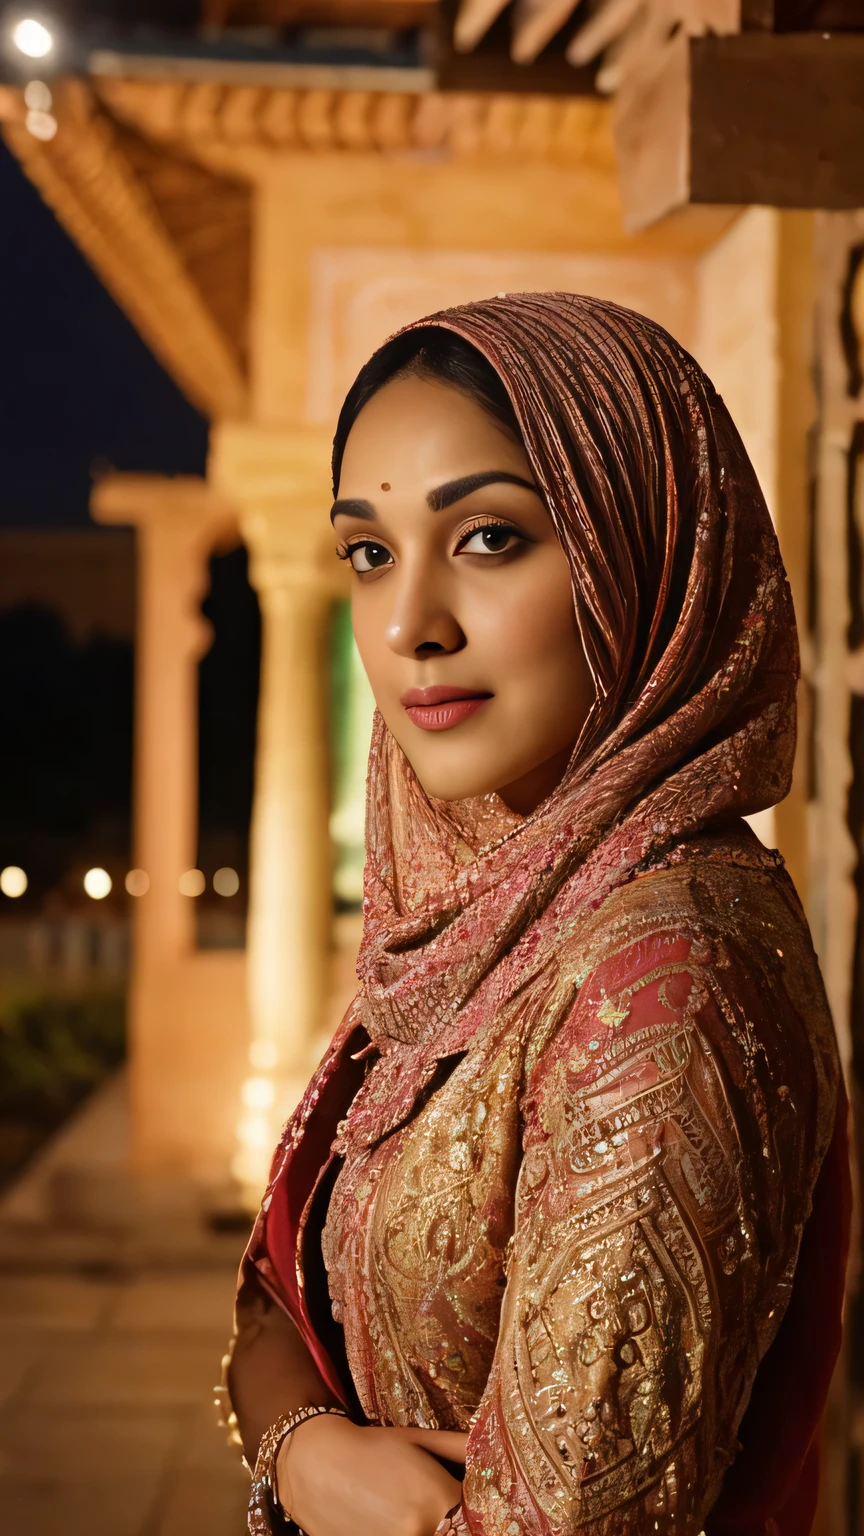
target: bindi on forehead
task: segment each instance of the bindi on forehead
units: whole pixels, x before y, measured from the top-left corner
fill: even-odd
[[[390,490],[391,486],[389,482],[382,482],[380,487],[382,491],[386,492]]]

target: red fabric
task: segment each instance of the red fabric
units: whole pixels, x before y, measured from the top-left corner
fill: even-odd
[[[298,1272],[298,1254],[304,1226],[304,1215],[319,1177],[327,1165],[338,1121],[346,1112],[363,1078],[363,1066],[351,1057],[369,1042],[363,1026],[351,1025],[350,1017],[339,1031],[308,1088],[298,1112],[304,1135],[277,1152],[265,1203],[247,1252],[266,1286],[293,1319],[323,1379],[347,1409],[352,1405],[351,1385],[344,1383],[312,1324]]]
[[[833,1139],[824,1160],[814,1193],[812,1211],[804,1231],[790,1302],[778,1336],[761,1365],[739,1434],[742,1449],[729,1471],[706,1528],[707,1536],[805,1536],[811,1529],[818,1495],[820,1430],[828,1393],[841,1342],[843,1301],[850,1234],[852,1198],[849,1163],[847,1099],[841,1083]]]
[[[706,1536],[809,1536],[816,1507],[819,1482],[819,1440],[826,1399],[841,1343],[842,1309],[849,1244],[852,1202],[848,1145],[848,1104],[841,1084],[833,1138],[815,1187],[812,1213],[805,1226],[790,1304],[776,1340],[760,1367],[739,1433],[742,1449],[725,1478],[723,1488],[706,1524]],[[350,1058],[366,1040],[365,1031],[355,1026],[334,1043],[306,1094],[317,1093],[303,1139],[281,1164],[266,1225],[266,1254],[261,1271],[298,1327],[325,1380],[346,1407],[352,1395],[312,1326],[298,1282],[294,1256],[302,1230],[302,1215],[319,1176],[329,1160],[329,1149],[337,1124],[356,1092],[359,1068]]]

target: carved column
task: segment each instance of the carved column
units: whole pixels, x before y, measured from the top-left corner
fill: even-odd
[[[808,624],[809,498],[808,436],[817,414],[812,385],[813,304],[813,215],[805,212],[752,208],[745,210],[722,239],[701,258],[698,271],[699,317],[696,354],[727,404],[756,471],[776,529],[793,596],[802,651],[802,681],[798,701],[799,739],[792,790],[782,803],[751,818],[754,829],[766,844],[780,848],[805,907],[809,900],[810,867],[807,810],[809,726],[813,663]]]
[[[864,692],[862,629],[864,598],[859,567],[855,584],[850,579],[850,561],[864,549],[864,529],[858,526],[861,486],[861,434],[864,429],[861,316],[854,308],[856,270],[860,297],[861,271],[855,249],[864,244],[864,213],[817,215],[817,267],[819,290],[817,311],[816,364],[819,417],[815,470],[816,479],[814,557],[815,639],[815,791],[812,848],[814,890],[814,934],[847,1072],[852,1062],[852,999],[856,917],[855,871],[859,855],[850,831],[850,791],[853,785],[853,760],[850,738],[853,694]]]
[[[144,1175],[218,1176],[218,1127],[209,1135],[209,1119],[225,1112],[208,1078],[203,1029],[207,1029],[211,1051],[232,1030],[240,1034],[246,1021],[230,1014],[229,1001],[237,989],[211,975],[224,957],[194,955],[194,903],[177,888],[180,876],[195,864],[197,835],[197,664],[210,642],[209,629],[199,610],[208,582],[207,556],[237,523],[232,511],[196,477],[113,475],[101,481],[94,492],[92,511],[98,522],[132,524],[137,528],[137,608],[134,794],[134,862],[149,878],[149,889],[134,901],[129,1031],[130,1083],[130,1151],[133,1170]],[[221,997],[229,1015],[223,1022],[206,999],[208,990]],[[231,1052],[226,1052],[225,1071],[232,1070]]]
[[[212,481],[237,506],[242,534],[250,552],[250,577],[258,592],[262,617],[262,658],[252,835],[248,937],[248,995],[251,1023],[250,1076],[242,1088],[246,1111],[240,1122],[235,1173],[251,1191],[262,1184],[278,1127],[306,1084],[325,1013],[332,906],[331,857],[328,827],[330,775],[328,746],[329,682],[326,645],[331,607],[341,585],[329,521],[329,438],[317,428],[293,431],[224,423],[212,435]]]
[[[864,853],[864,453],[864,211],[816,215],[816,267],[818,282],[815,371],[820,415],[814,457],[815,484],[813,554],[814,683],[813,796],[811,807],[812,923],[854,1111],[860,1120],[861,1094],[862,999],[864,995],[864,909],[862,903]],[[860,1309],[860,1226],[853,1260],[844,1345],[829,1398],[822,1452],[822,1479],[813,1536],[844,1536],[849,1529],[849,1487],[856,1465],[853,1452],[857,1378],[852,1345]]]

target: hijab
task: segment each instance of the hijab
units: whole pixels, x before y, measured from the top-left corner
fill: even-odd
[[[788,792],[794,754],[798,652],[791,596],[772,523],[751,462],[723,402],[695,360],[654,321],[609,302],[562,293],[506,295],[442,311],[405,329],[446,328],[477,348],[499,376],[512,403],[535,479],[569,563],[577,620],[597,695],[561,783],[529,817],[515,816],[494,793],[450,804],[428,797],[379,713],[375,714],[367,789],[367,843],[363,934],[358,963],[360,1017],[372,1038],[419,1044],[445,1032],[468,1034],[478,1010],[499,1004],[551,960],[562,920],[570,920],[685,838],[775,804]]]

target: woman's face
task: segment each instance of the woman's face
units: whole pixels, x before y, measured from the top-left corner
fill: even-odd
[[[445,384],[409,376],[389,383],[365,405],[348,436],[333,519],[341,553],[353,566],[352,614],[357,645],[379,709],[428,795],[454,801],[496,790],[514,811],[528,815],[560,780],[595,693],[576,624],[568,565],[521,445],[472,399]]]

